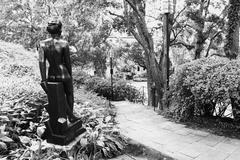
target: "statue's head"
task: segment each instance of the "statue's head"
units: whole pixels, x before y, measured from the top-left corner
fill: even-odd
[[[60,20],[52,20],[48,22],[48,24],[47,29],[48,33],[52,34],[56,34],[61,35],[62,29],[62,24]]]

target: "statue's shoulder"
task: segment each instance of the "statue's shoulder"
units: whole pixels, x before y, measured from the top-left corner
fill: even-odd
[[[41,46],[39,47],[45,48],[43,47],[47,47],[52,43],[50,38],[48,39],[46,39],[42,41],[40,41],[39,45]]]

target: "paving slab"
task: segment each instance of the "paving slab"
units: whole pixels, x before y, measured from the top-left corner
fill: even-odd
[[[177,160],[233,160],[240,160],[240,140],[236,139],[229,138],[222,136],[218,136],[205,131],[187,128],[185,125],[175,123],[154,112],[152,107],[146,106],[140,104],[136,104],[125,101],[119,102],[113,102],[117,109],[117,122],[122,134],[131,139],[145,146],[155,150],[162,154]]]
[[[236,160],[240,159],[240,148],[236,150],[231,154],[229,155],[230,156],[225,159],[227,160]]]

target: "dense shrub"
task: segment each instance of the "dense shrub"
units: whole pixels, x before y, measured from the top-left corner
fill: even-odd
[[[73,71],[72,75],[73,77],[73,83],[77,85],[83,85],[87,79],[91,78],[91,76],[85,72],[80,69],[76,67]]]
[[[231,103],[233,107],[233,101],[237,102],[239,97],[238,90],[240,79],[240,61],[238,60],[229,61],[229,60],[221,58],[216,59],[210,58],[205,58],[184,64],[179,67],[171,78],[170,90],[169,97],[171,100],[172,104],[176,104],[176,107],[174,107],[174,112],[178,118],[188,118],[195,115],[207,116],[211,116],[215,115],[219,116],[223,116],[227,108]],[[236,105],[232,108],[236,109]],[[235,116],[236,119],[236,113]]]
[[[117,80],[115,84],[114,82],[113,89],[113,98],[114,96],[113,100],[121,100],[128,99],[129,101],[133,101],[140,98],[140,92],[134,87],[129,84],[124,80],[119,80],[118,82]]]
[[[100,96],[106,97],[107,99],[111,99],[115,101],[125,100],[126,99],[130,101],[133,101],[140,98],[140,92],[135,88],[123,80],[118,80],[113,82],[113,89],[111,87],[111,84],[109,79],[104,79],[99,77],[95,77],[87,76],[86,73],[82,72],[78,72],[73,74],[75,85],[80,85],[84,84],[87,90],[90,90],[97,93]],[[113,93],[112,94],[112,89],[113,91]]]

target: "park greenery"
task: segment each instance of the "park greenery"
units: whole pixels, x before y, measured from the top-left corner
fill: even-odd
[[[56,148],[42,139],[45,128],[45,123],[48,119],[48,115],[44,107],[47,102],[47,98],[43,91],[39,86],[40,80],[36,53],[25,50],[21,45],[0,41],[0,55],[1,63],[0,70],[1,76],[0,81],[1,85],[0,92],[0,102],[1,106],[0,111],[0,158],[11,159],[55,159],[64,158],[64,148]],[[125,139],[120,134],[116,126],[115,118],[116,112],[114,108],[109,106],[109,102],[104,98],[96,95],[96,93],[88,91],[81,85],[75,83],[75,111],[78,116],[82,118],[84,126],[87,130],[87,132],[80,142],[79,146],[72,150],[77,154],[75,157],[89,159],[110,158],[120,154],[123,150],[126,143]]]
[[[239,38],[240,2],[236,0],[187,0],[177,1],[175,12],[169,14],[170,48],[170,78],[169,91],[164,89],[166,82],[165,65],[168,60],[164,56],[163,36],[166,33],[162,32],[164,16],[160,11],[161,6],[158,0],[97,0],[3,0],[0,4],[1,12],[0,19],[0,39],[2,40],[0,50],[0,70],[1,90],[0,105],[8,111],[0,110],[0,132],[0,148],[7,149],[13,147],[11,154],[21,147],[19,156],[24,156],[24,148],[32,146],[23,140],[12,135],[28,136],[31,131],[30,137],[35,139],[37,129],[36,122],[41,125],[46,116],[41,114],[42,120],[32,123],[34,130],[28,131],[24,130],[18,133],[13,132],[13,126],[19,128],[23,122],[29,124],[32,119],[37,118],[30,116],[37,112],[36,106],[41,106],[47,101],[38,83],[40,81],[37,64],[37,55],[34,51],[39,42],[47,37],[46,26],[48,20],[54,17],[61,19],[63,26],[62,36],[69,42],[71,50],[71,57],[74,68],[73,76],[75,88],[85,93],[75,92],[81,95],[76,97],[79,108],[84,105],[88,110],[92,106],[101,106],[104,113],[104,118],[96,123],[105,125],[106,117],[110,117],[109,123],[114,117],[112,111],[105,104],[105,100],[128,100],[133,102],[140,98],[140,92],[129,85],[129,83],[114,75],[112,88],[110,80],[106,75],[109,64],[109,56],[113,53],[113,68],[119,72],[131,72],[131,68],[136,65],[146,69],[148,90],[148,105],[152,104],[153,96],[156,96],[159,108],[169,113],[179,120],[190,120],[194,117],[216,117],[220,118],[227,117],[233,122],[240,122],[240,85],[239,78],[240,73],[239,58]],[[116,143],[109,137],[112,133],[105,130],[106,134],[99,133],[99,135],[108,135],[104,137],[110,144],[97,143],[101,145],[98,151],[90,156],[110,156],[115,154],[110,153],[111,148],[117,153],[122,150],[122,143]],[[99,104],[95,104],[91,98],[81,99],[84,93],[94,94],[94,99],[98,99]],[[97,118],[88,119],[91,113],[86,113],[86,124],[92,124]],[[85,70],[95,70],[94,76],[88,74]],[[156,95],[151,92],[152,85],[156,87]],[[97,136],[92,144],[96,144],[98,140]],[[23,45],[24,49],[13,43]],[[14,47],[5,42],[11,42]],[[94,131],[93,127],[88,135]],[[8,151],[0,154],[9,154]],[[17,143],[13,145],[16,139]],[[109,128],[113,129],[114,125]]]
[[[233,117],[238,121],[239,114],[238,110],[239,102],[238,94],[239,86],[239,60],[233,60],[231,61],[225,58],[203,58],[193,62],[187,63],[181,66],[172,77],[172,82],[170,91],[171,95],[169,98],[171,98],[173,103],[176,102],[177,106],[174,111],[180,116],[177,117],[187,119],[192,117],[196,115],[208,117],[214,115],[219,117],[230,116],[232,112],[229,109],[229,105],[232,104]]]
[[[97,93],[98,96],[102,96],[110,100],[116,101],[120,101],[127,100],[132,102],[136,101],[141,98],[141,94],[140,93],[136,88],[132,86],[124,80],[116,79],[113,80],[113,86],[111,86],[111,83],[109,79],[103,79],[100,77],[95,76],[93,77],[84,72],[78,71],[73,75],[75,78],[74,77],[74,81],[77,86],[82,85],[84,85],[86,90],[92,91],[96,93]]]

